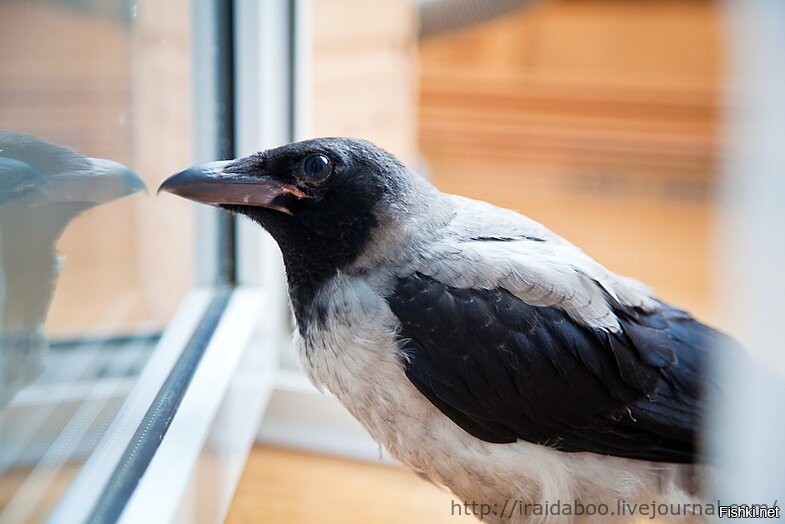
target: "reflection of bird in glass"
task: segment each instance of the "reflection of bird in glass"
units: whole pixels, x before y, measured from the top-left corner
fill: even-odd
[[[59,267],[54,245],[70,221],[83,211],[146,189],[142,180],[125,166],[109,160],[87,157],[71,149],[44,141],[34,136],[0,130],[0,406],[7,404],[13,394],[39,374],[43,367],[43,356],[47,346],[43,326],[55,286]]]

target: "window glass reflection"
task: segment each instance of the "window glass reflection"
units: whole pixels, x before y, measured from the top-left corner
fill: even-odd
[[[162,202],[145,193],[177,169],[192,162],[192,112],[190,3],[184,0],[160,3],[149,0],[7,0],[0,4],[0,187],[0,521],[24,522],[45,520],[93,450],[129,393],[193,280],[192,208],[186,203]]]
[[[42,140],[31,135],[0,130],[0,185],[2,197],[0,204],[0,261],[2,265],[2,280],[0,284],[0,303],[2,307],[0,349],[0,406],[5,406],[18,390],[39,376],[45,367],[45,358],[48,345],[44,325],[57,282],[61,261],[56,252],[56,242],[72,220],[85,211],[144,190],[144,182],[128,168],[110,160],[87,157],[71,149]]]

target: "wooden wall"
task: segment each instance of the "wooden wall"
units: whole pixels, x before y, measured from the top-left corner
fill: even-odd
[[[579,174],[642,174],[655,176],[706,177],[715,169],[717,144],[718,88],[721,73],[718,14],[709,1],[642,1],[586,0],[546,2],[463,32],[426,41],[421,47],[420,144],[429,155],[470,155],[523,165],[537,166],[541,172]]]
[[[366,138],[386,148],[403,159],[414,162],[417,153],[416,132],[416,13],[412,2],[397,0],[317,0],[310,3],[309,30],[309,64],[306,76],[306,136],[352,136]]]

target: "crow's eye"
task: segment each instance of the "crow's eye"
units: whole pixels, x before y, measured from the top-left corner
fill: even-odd
[[[328,176],[332,171],[332,165],[329,159],[325,155],[317,154],[306,158],[303,164],[303,170],[306,176],[315,180],[320,180]]]

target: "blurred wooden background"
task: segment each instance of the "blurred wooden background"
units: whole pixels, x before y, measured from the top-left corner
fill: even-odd
[[[397,0],[376,0],[372,2],[353,0],[318,0],[310,3],[312,10],[308,17],[310,30],[306,54],[308,61],[306,79],[305,133],[308,137],[329,136],[353,136],[367,139],[389,150],[410,164],[417,160],[417,123],[416,12],[413,2]]]
[[[423,43],[420,55],[420,142],[424,152],[436,158],[458,155],[497,162],[520,170],[535,167],[541,174],[702,179],[711,174],[716,164],[718,87],[721,77],[719,20],[714,3],[702,0],[628,1],[609,0],[547,1],[460,33],[434,38]]]

